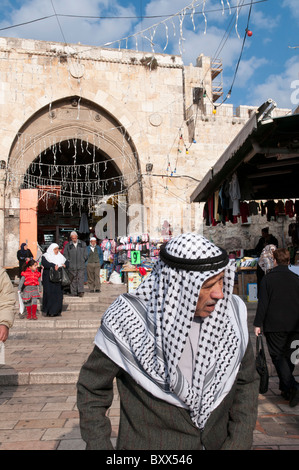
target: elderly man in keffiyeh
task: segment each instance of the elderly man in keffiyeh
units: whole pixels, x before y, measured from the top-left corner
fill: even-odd
[[[198,234],[188,233],[173,238],[160,250],[160,259],[155,265],[151,274],[134,293],[120,295],[106,311],[96,337],[94,350],[82,368],[78,383],[78,404],[82,437],[87,444],[87,449],[112,449],[110,422],[106,415],[113,399],[113,382],[116,377],[120,397],[121,409],[117,449],[174,450],[225,449],[250,449],[257,415],[258,381],[253,354],[248,335],[246,306],[238,296],[232,295],[235,269],[234,261],[229,259],[226,252]]]

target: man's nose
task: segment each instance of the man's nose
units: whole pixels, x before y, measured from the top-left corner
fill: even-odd
[[[219,286],[215,287],[217,286],[214,287],[211,293],[211,298],[219,300],[223,298],[224,296],[223,291],[223,287],[219,285]]]

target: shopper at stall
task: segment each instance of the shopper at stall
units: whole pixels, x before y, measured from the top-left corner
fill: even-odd
[[[121,404],[120,424],[117,445],[117,449],[177,450],[208,449],[250,449],[257,416],[258,383],[253,354],[248,335],[246,306],[239,297],[232,295],[235,266],[225,252],[201,236],[189,233],[171,239],[160,251],[160,260],[156,263],[152,272],[133,294],[123,294],[107,309],[96,337],[94,350],[81,370],[78,383],[78,406],[80,413],[80,425],[83,438],[87,443],[87,449],[112,449],[110,438],[111,427],[107,413],[113,399],[113,383],[116,376]]]
[[[94,237],[90,237],[90,244],[87,248],[87,262],[86,266],[87,272],[88,287],[91,292],[100,292],[100,270],[103,263],[103,252],[100,246],[97,245],[97,239]]]
[[[256,255],[260,256],[263,250],[266,246],[267,245],[273,244],[274,245],[278,248],[278,240],[273,235],[269,233],[269,229],[270,228],[266,227],[261,230],[261,235],[262,235],[259,241],[254,250]]]
[[[288,400],[291,407],[296,406],[299,402],[299,385],[293,376],[294,366],[294,361],[292,363],[293,341],[299,341],[299,277],[288,268],[290,260],[290,255],[288,249],[278,249],[273,252],[274,260],[274,267],[261,281],[259,297],[256,315],[254,320],[255,334],[258,335],[263,332],[265,336],[270,356],[275,367],[279,378],[279,388],[283,397]]]
[[[62,312],[63,302],[63,288],[61,282],[52,282],[50,278],[50,272],[51,268],[57,270],[61,267],[67,267],[68,263],[65,257],[60,253],[58,244],[52,243],[48,248],[46,252],[42,257],[41,264],[43,268],[43,276],[42,280],[43,288],[43,296],[42,309],[43,315],[51,317],[60,316]]]
[[[86,268],[85,263],[87,259],[86,243],[82,240],[78,240],[78,235],[74,230],[70,235],[70,241],[65,247],[64,252],[64,256],[69,263],[69,270],[72,276],[72,280],[70,286],[70,295],[82,297],[84,296],[84,286],[85,270]]]

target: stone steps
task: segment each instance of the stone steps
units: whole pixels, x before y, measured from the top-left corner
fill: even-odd
[[[44,317],[41,312],[39,304],[37,314],[38,320],[20,319],[16,307],[16,318],[13,327],[10,331],[9,337],[5,344],[5,365],[0,365],[0,385],[55,384],[75,384],[82,365],[92,351],[94,338],[100,324],[102,316],[108,307],[120,293],[126,292],[126,286],[103,284],[100,293],[91,293],[86,291],[83,298],[64,295],[62,315],[57,317]]]
[[[105,285],[100,294],[86,293],[83,298],[64,296],[64,307],[61,317],[43,317],[40,311],[38,311],[38,321],[21,319],[17,316],[13,327],[10,331],[9,338],[5,344],[6,365],[0,365],[0,385],[37,384],[75,384],[82,365],[92,351],[94,338],[100,324],[102,316],[108,307],[119,294],[126,291],[126,286]],[[252,344],[255,352],[255,338],[252,325],[255,313],[256,304],[248,303],[248,327]],[[266,350],[269,371],[271,376],[277,375]],[[299,365],[295,367],[299,374]]]

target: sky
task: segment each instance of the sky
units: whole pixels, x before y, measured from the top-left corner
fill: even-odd
[[[273,99],[279,108],[288,108],[294,111],[299,104],[299,15],[298,0],[197,0],[147,0],[37,0],[1,0],[0,9],[0,37],[24,38],[101,47],[123,48],[181,55],[185,65],[196,64],[196,59],[201,53],[214,59],[221,59],[223,66],[222,82],[225,102],[235,106],[244,105],[259,106],[269,98]],[[246,34],[247,29],[253,33],[250,37]]]

